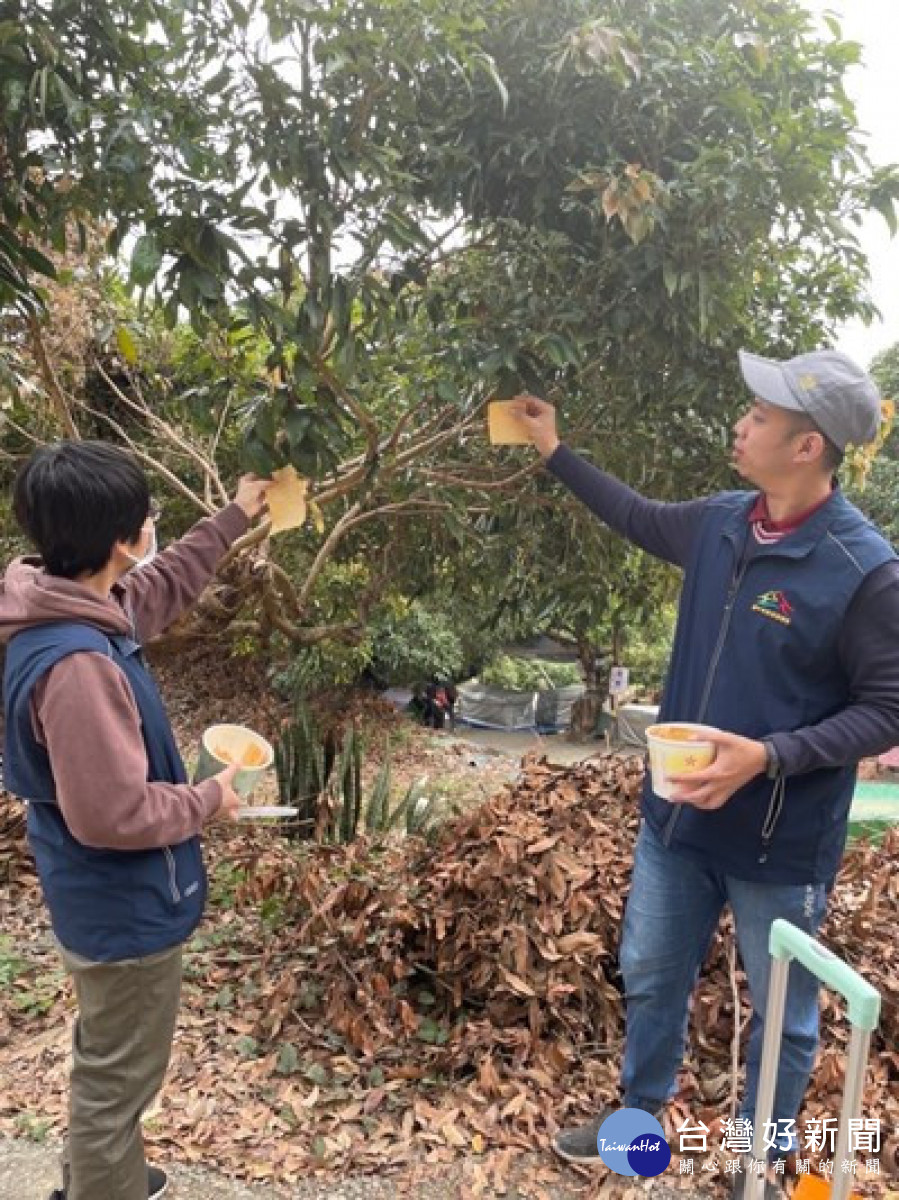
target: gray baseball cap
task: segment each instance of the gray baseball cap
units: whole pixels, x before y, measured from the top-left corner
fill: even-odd
[[[769,359],[741,350],[739,356],[741,372],[748,387],[760,399],[776,407],[806,414],[841,451],[849,445],[861,446],[875,440],[881,420],[881,399],[874,381],[845,354],[831,350],[818,350],[781,361]]]

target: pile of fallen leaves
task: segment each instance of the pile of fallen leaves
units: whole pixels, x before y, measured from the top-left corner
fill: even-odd
[[[471,1159],[470,1194],[499,1194],[517,1153],[544,1148],[557,1126],[591,1113],[615,1095],[623,1029],[623,1005],[615,959],[637,825],[641,762],[603,756],[567,770],[530,760],[519,782],[443,827],[437,840],[297,848],[266,829],[215,830],[208,851],[215,881],[210,917],[188,950],[183,1012],[168,1082],[147,1133],[182,1159],[209,1160],[244,1177],[289,1183],[312,1172],[407,1171],[412,1164]],[[863,1112],[882,1121],[880,1155],[862,1154],[855,1192],[883,1197],[896,1169],[899,1075],[895,927],[899,909],[898,832],[881,845],[850,848],[836,887],[823,940],[864,974],[885,997],[881,1026],[874,1038]],[[709,1157],[697,1159],[693,1178],[670,1167],[663,1180],[688,1191],[724,1178],[719,1129],[739,1088],[731,1067],[735,1005],[744,1036],[750,1012],[726,919],[713,943],[693,1004],[689,1055],[665,1119],[676,1147],[678,1125],[703,1121],[712,1131]],[[21,1131],[24,1114],[38,1112],[61,1124],[64,1104],[69,995],[62,985],[56,1002],[38,1016],[5,1003],[6,1045],[0,1049],[0,1072],[9,1083],[0,1102],[0,1130]],[[847,1033],[842,1013],[828,996],[823,1011],[821,1060],[801,1118],[838,1117]],[[27,903],[34,923],[33,881],[18,875],[3,921]],[[547,1158],[529,1177],[536,1194],[561,1170],[569,1184],[579,1176]],[[0,865],[9,817],[0,800]],[[879,1175],[867,1177],[870,1158],[879,1158]]]
[[[33,866],[27,850],[25,833],[26,827],[25,808],[0,790],[0,885],[6,886],[12,883],[14,879],[34,875]]]

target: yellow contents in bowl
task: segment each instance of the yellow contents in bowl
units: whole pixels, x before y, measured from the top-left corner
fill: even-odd
[[[653,735],[658,738],[668,741],[681,742],[687,742],[695,740],[697,735],[692,731],[672,726],[658,726],[653,729]]]
[[[218,746],[212,747],[212,752],[217,759],[228,764],[244,767],[252,767],[264,765],[267,756],[260,747],[254,744],[244,747],[239,754],[231,749]]]

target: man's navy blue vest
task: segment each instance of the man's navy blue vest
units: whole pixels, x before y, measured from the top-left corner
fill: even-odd
[[[709,501],[685,574],[674,647],[659,719],[706,723],[755,739],[820,723],[852,702],[837,648],[844,617],[859,586],[870,572],[896,556],[891,547],[837,489],[828,501],[785,541],[768,546],[751,545],[748,515],[756,495],[725,493]],[[644,786],[643,813],[653,829],[667,844],[738,878],[779,883],[831,883],[842,855],[856,775],[854,763],[772,781],[758,776],[714,812],[673,804],[652,794],[648,777]]]
[[[178,845],[143,851],[104,850],[85,846],[70,834],[58,806],[49,755],[33,735],[30,698],[35,684],[58,660],[77,652],[95,652],[111,658],[125,674],[139,710],[147,755],[149,781],[186,782],[186,773],[158,690],[144,663],[139,644],[126,636],[109,635],[86,624],[63,622],[38,626],[13,636],[7,650],[4,681],[6,728],[5,774],[8,790],[28,802],[28,834],[55,934],[64,947],[94,961],[117,961],[156,953],[185,941],[199,924],[206,898],[206,881],[199,839],[194,837]]]

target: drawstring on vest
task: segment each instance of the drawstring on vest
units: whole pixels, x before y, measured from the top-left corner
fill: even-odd
[[[766,851],[773,835],[774,830],[781,813],[784,801],[786,780],[783,774],[779,773],[773,784],[769,805],[762,828],[761,837],[763,849]],[[759,859],[760,864],[766,860],[768,855],[764,852]]]

